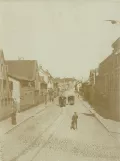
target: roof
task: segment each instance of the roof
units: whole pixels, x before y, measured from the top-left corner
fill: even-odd
[[[105,58],[99,65],[100,66],[106,62],[114,56],[113,54],[109,54],[111,55],[107,55],[109,56]]]
[[[4,56],[3,51],[4,50],[0,49],[0,61],[3,59],[4,62]]]
[[[52,78],[53,78],[51,74],[50,74],[48,70],[45,71],[44,69],[44,72],[49,76]]]
[[[54,81],[58,83],[62,80],[59,78],[54,78]]]
[[[75,81],[75,79],[73,78],[54,78],[55,83],[56,82],[60,82],[63,83],[64,82]]]
[[[22,80],[33,81],[35,80],[37,65],[37,61],[35,60],[7,60],[9,61],[5,61],[6,65],[8,65],[8,75],[13,78],[18,80]]]
[[[120,36],[112,45],[113,48],[116,49],[120,48]],[[110,58],[113,56],[113,52],[105,58],[99,65],[101,65],[105,62]]]
[[[42,83],[47,84],[44,80],[44,76],[39,76],[39,81]]]
[[[117,48],[120,47],[120,36],[112,45],[113,48]]]

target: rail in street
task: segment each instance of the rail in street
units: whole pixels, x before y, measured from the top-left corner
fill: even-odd
[[[33,116],[34,117],[40,113],[41,113],[46,110],[46,106],[45,108],[44,104],[40,104],[42,105],[39,105],[35,107],[32,108],[33,109],[28,109],[28,110],[24,112],[25,111],[21,112],[22,114],[27,113],[28,113],[27,116],[28,114],[27,118],[26,118],[22,121],[8,130],[8,131],[5,132],[5,134],[7,134],[11,132],[20,126],[27,121],[29,121],[29,118],[30,120]],[[29,110],[35,111],[35,108],[36,108],[40,109],[38,110],[37,111],[30,114],[29,115]],[[51,103],[48,103],[48,107],[50,104]],[[41,106],[44,106],[42,109]]]
[[[31,161],[43,161],[41,160],[50,161],[57,160],[59,157],[59,161],[64,161],[69,160],[71,161],[75,159],[78,160],[84,161],[99,160],[102,158],[101,160],[110,161],[114,160],[117,161],[120,159],[119,149],[120,147],[115,141],[101,125],[96,119],[95,117],[91,116],[91,115],[90,111],[83,106],[82,103],[77,100],[77,102],[74,106],[70,106],[68,105],[65,109],[64,107],[64,112],[63,114],[64,116],[62,124],[59,125],[55,132],[51,135],[53,136],[49,136],[49,140],[46,139],[46,142],[42,148],[43,149],[40,148],[37,153],[34,153],[35,158],[34,156]],[[75,110],[76,111],[77,111],[79,115],[78,129],[75,131],[70,130],[70,121],[71,117]]]
[[[53,161],[59,158],[59,161],[64,161],[76,158],[76,161],[78,158],[82,158],[82,161],[86,158],[90,158],[98,160],[100,156],[107,161],[111,161],[113,159],[116,161],[120,158],[119,147],[120,149],[120,144],[115,141],[115,140],[109,133],[91,113],[89,109],[85,107],[80,99],[76,98],[75,101],[75,105],[71,106],[70,104],[65,107],[61,108],[55,104],[52,104],[47,107],[46,110],[41,113],[36,114],[36,116],[26,122],[21,126],[7,135],[5,149],[4,147],[5,157],[5,161],[44,161],[42,160],[49,161]],[[79,117],[78,122],[78,129],[74,131],[70,129],[71,119],[74,112],[77,112]],[[11,149],[12,146],[12,151]]]
[[[40,141],[38,140],[41,139],[42,135],[44,135],[47,130],[52,127],[55,122],[59,119],[60,115],[59,116],[58,115],[54,121],[53,119],[53,122],[45,129],[43,133],[38,136],[30,145],[31,146],[29,146],[16,157],[10,160],[11,161],[15,161],[19,160],[19,158],[23,155],[25,155],[30,149],[31,151],[31,148],[36,146],[36,142]],[[53,136],[51,134],[51,136],[49,138]],[[32,161],[34,159],[30,160]],[[37,142],[37,144],[38,144],[38,143]],[[38,150],[38,152],[39,152],[39,151]]]
[[[6,135],[4,151],[5,160],[9,160],[8,161],[12,160],[16,160],[21,155],[27,152],[27,150],[35,144],[37,140],[40,136],[41,135],[46,131],[48,127],[52,125],[61,113],[61,109],[60,109],[54,105],[51,105],[45,109],[42,113],[39,113],[34,117],[20,126],[15,130],[14,130],[10,133]],[[9,152],[9,155],[7,154],[9,150],[10,151],[11,151],[11,154]],[[12,149],[12,152],[11,150],[11,146],[14,151],[14,153]],[[18,146],[16,149],[16,144],[18,144]]]

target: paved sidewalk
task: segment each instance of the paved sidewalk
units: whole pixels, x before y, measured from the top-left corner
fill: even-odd
[[[119,141],[120,141],[120,122],[114,121],[109,119],[105,119],[97,113],[96,112],[91,106],[90,104],[89,106],[89,103],[83,100],[82,99],[81,97],[81,99],[84,105],[85,106],[93,113],[96,117],[103,125],[110,133],[112,133],[113,136]]]
[[[45,105],[43,104],[41,104],[37,106],[27,110],[20,113],[17,113],[17,117],[16,115],[17,119],[17,125],[12,125],[11,120],[11,118],[9,118],[0,122],[0,129],[1,129],[3,134],[7,133],[13,129],[14,128],[18,126],[22,123],[26,121],[33,116],[38,113],[43,111],[45,109]],[[50,104],[49,102],[48,105]]]

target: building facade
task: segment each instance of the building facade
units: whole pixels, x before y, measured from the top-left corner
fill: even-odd
[[[17,100],[18,107],[20,107],[20,110],[24,110],[24,109],[28,108],[37,104],[39,104],[40,97],[39,92],[40,89],[39,74],[37,63],[37,61],[35,60],[8,60],[10,61],[6,61],[6,63],[8,66],[8,75],[10,79],[13,83],[12,97]]]
[[[11,83],[8,78],[7,71],[8,73],[8,67],[5,62],[4,55],[2,50],[0,50],[0,119],[4,119],[4,118],[9,116],[11,114],[12,110],[12,102],[11,87],[12,89]]]
[[[112,44],[113,50],[112,54],[107,57],[104,61],[100,63],[99,68],[99,74],[96,78],[96,88],[98,91],[100,93],[104,95],[104,97],[108,103],[108,108],[110,109],[111,115],[111,116],[115,118],[120,119],[120,38],[116,40],[114,44]]]

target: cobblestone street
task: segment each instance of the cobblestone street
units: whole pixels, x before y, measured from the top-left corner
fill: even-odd
[[[25,154],[27,150],[31,148],[30,147],[36,144],[36,140],[48,127],[52,125],[57,118],[59,117],[61,109],[53,105],[49,105],[49,106],[45,108],[45,110],[40,113],[39,113],[32,117],[27,121],[16,128],[9,133],[5,135],[4,152],[4,157],[5,161],[16,160],[16,158],[23,154],[24,152]]]
[[[68,105],[61,110],[58,106],[52,106],[47,108],[46,111],[37,116],[31,120],[26,124],[22,133],[19,131],[14,132],[14,134],[17,138],[16,139],[15,145],[12,144],[12,147],[16,149],[10,151],[12,152],[8,152],[10,149],[10,145],[8,149],[8,144],[12,143],[11,139],[12,135],[8,137],[9,141],[6,140],[6,147],[5,151],[6,157],[6,161],[12,160],[23,161],[62,161],[70,160],[71,161],[75,160],[77,161],[81,160],[82,161],[94,161],[98,160],[103,161],[110,161],[114,160],[116,161],[120,160],[120,146],[114,138],[106,130],[94,116],[89,112],[87,108],[85,108],[80,100],[76,99],[76,102],[74,106]],[[70,129],[71,119],[72,116],[75,111],[77,112],[79,117],[78,122],[78,129],[74,131]],[[29,144],[33,144],[23,153],[21,153]],[[61,113],[60,117],[56,121],[55,119]],[[20,156],[15,158],[16,154]],[[54,125],[50,123],[54,121]],[[37,140],[33,142],[34,138]],[[15,137],[14,138],[15,141]]]

